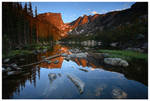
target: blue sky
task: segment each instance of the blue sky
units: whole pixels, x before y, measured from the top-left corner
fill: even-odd
[[[80,16],[83,16],[84,14],[88,15],[92,15],[98,13],[98,14],[102,14],[115,10],[120,10],[128,8],[130,8],[132,4],[136,3],[134,2],[30,2],[32,3],[33,11],[35,10],[35,6],[37,6],[37,8],[38,14],[43,13],[49,12],[60,13],[62,14],[62,18],[65,23],[70,22],[76,19]]]

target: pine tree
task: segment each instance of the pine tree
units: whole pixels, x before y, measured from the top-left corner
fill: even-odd
[[[35,8],[35,17],[37,17],[37,5]]]
[[[28,11],[29,11],[29,15],[33,17],[33,13],[32,6],[31,2],[29,2],[29,6]]]

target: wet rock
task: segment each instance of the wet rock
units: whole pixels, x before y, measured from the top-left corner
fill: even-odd
[[[128,62],[120,58],[104,58],[104,63],[109,65],[116,66],[120,66],[127,67],[129,65]]]
[[[126,92],[125,92],[118,88],[116,88],[112,90],[112,97],[115,98],[119,99],[126,98],[127,98],[127,96]]]
[[[88,72],[88,70],[81,68],[78,69],[85,72]]]
[[[20,61],[25,61],[25,59],[21,58]]]
[[[11,71],[12,70],[9,66],[8,68],[7,66],[6,71]]]
[[[11,72],[7,72],[8,77],[9,76],[14,75],[19,75],[21,73],[18,71],[9,71]]]
[[[10,59],[8,58],[6,59],[4,59],[4,63],[6,63],[10,61]]]
[[[87,52],[83,53],[79,53],[68,55],[72,58],[86,58],[88,54]]]
[[[41,56],[42,59],[46,58],[46,56]]]
[[[71,59],[70,56],[68,56],[64,58],[65,60],[69,61]]]
[[[59,60],[56,60],[52,63],[57,64],[59,63]]]
[[[17,67],[17,64],[14,63],[10,65],[13,67]]]
[[[43,49],[43,53],[47,52],[47,49]]]
[[[85,85],[83,81],[82,81],[77,77],[73,75],[69,74],[67,76],[73,83],[78,89],[81,95],[84,91],[84,87]]]
[[[53,62],[49,60],[49,61],[46,62],[49,64],[51,64]]]
[[[61,56],[65,57],[69,56],[65,53],[61,54]]]

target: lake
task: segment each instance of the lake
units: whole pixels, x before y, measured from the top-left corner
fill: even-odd
[[[127,67],[113,67],[102,65],[100,65],[98,60],[91,59],[85,58],[75,58],[68,60],[61,56],[51,59],[52,63],[48,63],[44,62],[37,65],[31,66],[24,68],[24,72],[21,75],[13,76],[7,78],[3,78],[2,89],[2,95],[3,99],[114,99],[122,98],[133,99],[148,99],[148,68],[147,64],[143,64],[139,62],[134,63]],[[57,54],[62,53],[71,54],[76,51],[81,52],[86,52],[88,49],[88,52],[95,52],[95,48],[87,47],[78,47],[66,46],[57,44],[52,48],[54,49],[45,53],[40,53],[36,55],[31,55],[19,57],[14,59],[13,62],[22,65],[42,60],[44,57],[48,57]],[[74,82],[73,78],[76,78],[84,84],[83,90],[81,93],[81,88]],[[24,57],[25,61],[21,62],[20,63],[19,59]],[[55,60],[58,63],[54,63]]]

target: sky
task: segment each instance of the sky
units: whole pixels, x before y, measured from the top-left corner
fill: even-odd
[[[75,20],[80,16],[86,15],[103,14],[104,14],[111,11],[120,10],[126,9],[132,7],[130,6],[136,2],[30,2],[32,3],[33,13],[35,9],[35,6],[37,6],[37,10],[38,14],[43,13],[50,12],[57,13],[61,13],[62,17],[62,18],[65,24],[66,23],[71,22]],[[24,3],[23,4],[24,6]]]

